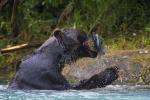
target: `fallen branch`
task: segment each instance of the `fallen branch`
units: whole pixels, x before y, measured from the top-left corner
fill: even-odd
[[[31,43],[27,43],[19,45],[18,45],[6,48],[4,48],[0,49],[0,53],[7,53],[16,51],[27,48],[32,48],[40,46],[42,43],[30,44]]]

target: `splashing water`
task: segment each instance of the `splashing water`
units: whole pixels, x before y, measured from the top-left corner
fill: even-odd
[[[126,86],[114,85],[116,86],[111,85],[105,88],[89,90],[84,90],[80,91],[74,90],[58,91],[50,90],[7,90],[5,85],[0,85],[0,100],[149,100],[150,96],[150,86]]]

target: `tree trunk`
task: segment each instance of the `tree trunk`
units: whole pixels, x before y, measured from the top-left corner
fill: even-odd
[[[8,1],[9,0],[0,0],[0,12],[4,6],[5,6]]]
[[[11,29],[12,37],[17,37],[19,34],[19,27],[17,18],[17,14],[18,10],[19,0],[14,0],[13,5],[11,19]]]

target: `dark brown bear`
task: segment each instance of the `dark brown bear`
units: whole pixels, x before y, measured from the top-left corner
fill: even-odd
[[[62,74],[60,69],[62,69],[61,66],[66,63],[70,61],[72,61],[82,57],[90,57],[94,58],[97,56],[97,52],[91,50],[89,46],[88,45],[88,38],[87,34],[83,31],[76,29],[55,29],[53,33],[53,36],[51,37],[41,46],[30,55],[22,59],[18,67],[18,69],[8,87],[10,89],[34,89],[51,90],[55,90],[76,89],[78,89],[72,86],[71,86]],[[97,77],[102,77],[103,73],[94,76],[87,81],[87,84],[81,85],[76,86],[81,88],[79,89],[89,89],[97,87],[102,87],[103,85],[107,85],[117,78],[117,77],[110,79],[118,74],[115,71],[110,78],[107,79],[111,81],[110,82],[102,84],[101,83],[104,79]],[[94,80],[96,86],[93,87],[93,86],[89,84],[94,84],[90,82],[89,81]],[[109,75],[109,71],[106,71],[104,76],[108,73]],[[107,77],[103,77],[106,78],[107,78]]]

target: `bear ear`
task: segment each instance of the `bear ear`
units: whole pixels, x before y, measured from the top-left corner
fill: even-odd
[[[53,32],[53,35],[57,38],[61,36],[62,34],[62,33],[61,29],[56,28]]]

